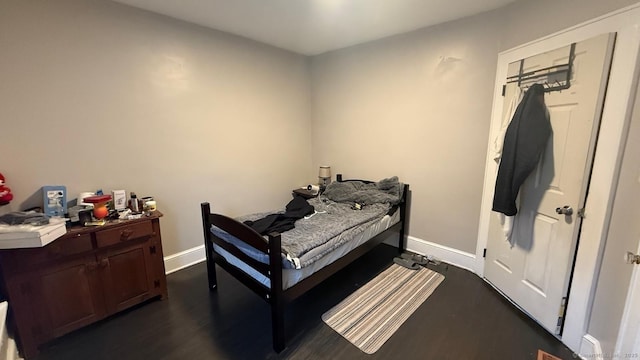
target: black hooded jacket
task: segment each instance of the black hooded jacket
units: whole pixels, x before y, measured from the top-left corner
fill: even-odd
[[[519,190],[522,184],[536,166],[551,134],[552,130],[547,110],[544,101],[544,87],[539,84],[533,84],[525,94],[523,99],[518,106],[505,134],[502,157],[499,166],[496,182],[492,210],[510,216],[517,214],[516,200]]]

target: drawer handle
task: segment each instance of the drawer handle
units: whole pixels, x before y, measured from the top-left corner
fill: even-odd
[[[133,230],[129,229],[125,229],[121,231],[120,238],[121,241],[125,241],[129,239],[129,238],[134,232]]]

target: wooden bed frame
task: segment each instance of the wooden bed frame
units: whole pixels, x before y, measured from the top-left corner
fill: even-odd
[[[285,347],[284,307],[286,303],[290,302],[303,294],[378,245],[391,234],[397,233],[399,238],[398,248],[399,252],[403,252],[405,248],[405,233],[408,214],[407,202],[409,190],[409,185],[405,183],[402,199],[399,205],[400,221],[384,231],[286,290],[282,290],[282,275],[281,240],[280,234],[272,233],[268,235],[268,241],[248,226],[224,215],[210,213],[210,206],[208,202],[201,203],[202,216],[209,286],[210,292],[217,288],[216,270],[216,264],[222,268],[269,303],[271,308],[273,345],[275,352],[280,353]],[[217,237],[210,231],[212,225],[217,226],[259,251],[267,255],[269,259],[269,264],[265,264],[255,260],[247,255],[231,244]],[[269,278],[271,287],[267,287],[230,263],[214,250],[213,243],[221,247],[257,271]],[[339,173],[336,181],[344,181]]]

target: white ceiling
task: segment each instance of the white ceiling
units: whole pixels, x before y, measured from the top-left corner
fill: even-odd
[[[248,38],[305,55],[313,55],[406,32],[424,27],[457,19],[501,7],[517,0],[179,0],[112,0],[118,2]]]

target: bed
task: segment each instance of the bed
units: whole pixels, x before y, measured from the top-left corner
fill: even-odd
[[[278,354],[285,348],[284,310],[286,305],[376,246],[389,237],[398,236],[398,251],[403,253],[405,246],[405,232],[408,214],[407,202],[410,185],[397,182],[397,176],[377,182],[357,180],[343,180],[339,173],[336,182],[329,185],[324,193],[308,201],[314,208],[313,213],[295,222],[295,228],[282,233],[272,232],[265,236],[261,235],[247,224],[265,214],[256,214],[241,218],[234,219],[221,214],[211,213],[211,205],[205,201],[201,206],[209,290],[217,289],[216,264],[234,277],[270,304],[272,325],[273,347]],[[373,188],[382,189],[372,197],[369,192],[363,195],[361,191]]]

